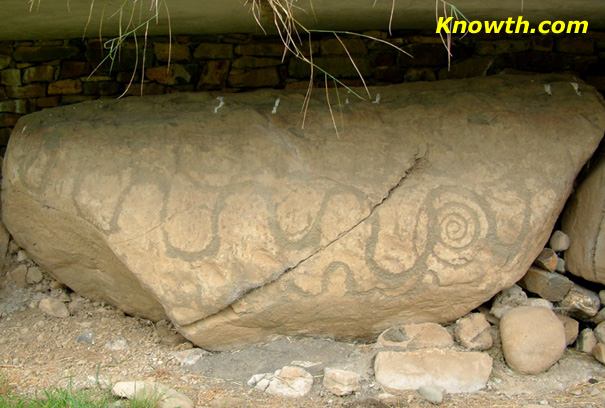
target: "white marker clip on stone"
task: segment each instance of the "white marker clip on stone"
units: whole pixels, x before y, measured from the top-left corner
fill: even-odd
[[[216,98],[219,102],[219,105],[215,107],[214,112],[215,113],[217,113],[219,109],[225,105],[224,101],[224,97],[220,96]]]
[[[271,113],[274,114],[278,113],[277,112],[277,109],[279,105],[280,101],[280,98],[278,97],[275,102],[275,104],[273,108]]]
[[[579,84],[576,82],[570,82],[571,86],[573,87],[575,91],[578,95],[578,96],[582,96],[581,91],[579,89]]]
[[[544,84],[544,87],[545,91],[548,95],[552,95],[551,86],[550,84]]]
[[[382,94],[378,93],[376,94],[376,98],[372,103],[378,104],[379,102],[380,104],[381,95]]]

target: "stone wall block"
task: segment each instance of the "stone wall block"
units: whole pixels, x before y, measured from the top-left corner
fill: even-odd
[[[517,40],[507,40],[485,41],[480,41],[476,43],[476,53],[480,55],[492,55],[508,53],[514,53],[528,51],[531,47],[531,41],[528,39],[521,39]]]
[[[368,59],[359,57],[354,59],[357,69],[355,67],[348,56],[330,56],[328,57],[317,57],[313,59],[314,64],[330,74],[338,78],[354,78],[359,76],[358,69],[364,77],[370,76],[371,72],[370,63]],[[310,78],[311,69],[308,63],[299,59],[295,58],[290,60],[288,68],[289,75],[296,78]],[[323,78],[325,74],[316,68],[314,72],[316,78]]]
[[[28,46],[24,47],[17,47],[13,54],[14,60],[18,62],[41,62],[57,60],[64,60],[77,57],[80,53],[79,47],[71,46]]]
[[[8,98],[6,92],[5,87],[1,86],[0,87],[0,101],[6,100]]]
[[[23,82],[26,84],[34,82],[52,82],[55,78],[55,67],[48,65],[41,65],[43,66],[38,66],[26,68],[23,75]]]
[[[280,57],[280,58],[284,55],[284,51],[285,47],[283,43],[279,42],[271,43],[266,43],[254,43],[237,45],[235,49],[236,54],[240,55],[249,56],[276,57]]]
[[[0,112],[16,113],[21,114],[26,114],[30,113],[34,111],[36,106],[35,100],[31,99],[16,99],[12,100],[8,100],[0,102]]]
[[[455,58],[449,69],[446,67],[440,69],[438,75],[439,80],[449,79],[459,79],[486,76],[488,72],[494,63],[493,57],[483,56],[479,56],[458,61]]]
[[[145,67],[152,67],[155,59],[153,47],[148,47],[145,49],[142,45],[136,46],[133,44],[124,45],[113,58],[108,57],[109,53],[108,50],[104,49],[102,43],[89,41],[88,46],[85,52],[85,56],[90,65],[96,69],[96,74],[104,74],[112,72],[131,71],[135,69],[139,70],[143,65],[143,60],[145,63]]]
[[[552,51],[554,44],[554,38],[547,36],[532,36],[530,40],[531,40],[531,49],[535,51],[548,51],[546,52]]]
[[[579,54],[590,55],[594,53],[594,41],[591,39],[579,37],[571,37],[567,38],[561,38],[556,41],[556,50],[560,52],[567,53]]]
[[[399,67],[422,66],[437,66],[442,67],[447,65],[447,51],[442,44],[412,44],[401,48],[403,49],[413,57],[403,53],[399,53],[397,63]]]
[[[232,64],[232,68],[262,68],[267,67],[278,66],[283,64],[282,60],[275,58],[265,58],[248,56],[244,56],[235,60]]]
[[[212,89],[221,89],[226,87],[228,79],[231,62],[227,60],[216,60],[212,61],[208,61],[204,66],[198,83],[196,88],[197,90]]]
[[[147,79],[152,80],[165,85],[173,85],[190,83],[192,76],[183,65],[177,64],[170,64],[170,66],[164,66],[149,68],[145,71],[146,77]]]
[[[1,71],[0,72],[0,84],[13,87],[19,87],[22,85],[21,78],[21,69],[6,69]]]
[[[7,68],[10,64],[12,60],[10,56],[8,55],[4,55],[0,54],[0,70]]]
[[[46,85],[44,84],[37,83],[18,87],[6,87],[6,92],[8,97],[13,99],[32,98],[37,98],[46,96]]]
[[[39,98],[36,100],[36,104],[38,108],[42,108],[55,107],[60,105],[60,97],[58,96],[51,96],[49,97]]]
[[[98,95],[103,96],[116,95],[120,93],[121,89],[120,83],[113,81],[96,81],[94,82],[86,81],[82,83],[84,95]]]
[[[89,75],[92,71],[91,65],[89,62],[81,61],[62,61],[61,64],[60,75],[60,79],[66,79],[80,77]]]
[[[79,79],[67,79],[61,80],[49,84],[48,89],[48,95],[68,95],[77,94],[81,93],[83,89],[82,85],[82,81]]]
[[[155,55],[158,61],[163,62],[167,62],[169,61],[174,62],[187,61],[191,59],[191,54],[189,46],[185,44],[169,43],[154,43],[154,49]]]
[[[0,127],[10,127],[14,126],[20,117],[21,115],[13,113],[0,113]]]
[[[205,43],[201,43],[195,50],[193,56],[194,59],[212,60],[225,59],[233,59],[235,55],[234,50],[234,45],[230,44],[223,44]]]
[[[322,56],[335,55],[365,55],[367,52],[367,48],[364,41],[360,39],[349,39],[341,38],[340,41],[336,38],[321,40],[320,45],[320,51]]]
[[[266,67],[268,68],[252,69],[253,70],[235,69],[231,69],[228,79],[228,85],[232,87],[247,87],[254,88],[279,86],[281,83],[281,79],[277,67]]]

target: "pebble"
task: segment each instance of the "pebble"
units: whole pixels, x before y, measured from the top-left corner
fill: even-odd
[[[605,344],[598,342],[595,346],[592,351],[593,357],[594,355],[595,359],[603,364],[605,364]]]
[[[593,331],[598,341],[605,344],[605,322],[601,322],[595,327]]]
[[[116,351],[125,350],[129,348],[129,346],[127,340],[121,337],[118,337],[114,339],[109,341],[105,344],[105,348],[111,350]]]
[[[418,388],[418,393],[425,399],[430,402],[434,404],[442,404],[445,392],[444,387],[434,386],[423,386]]]
[[[457,341],[464,347],[471,350],[486,350],[491,348],[493,344],[493,339],[490,332],[491,325],[488,322],[483,314],[479,313],[472,313],[456,321],[454,332]]]
[[[597,324],[597,325],[605,321],[605,308],[603,308],[591,319],[593,323]]]
[[[26,279],[27,273],[27,266],[22,264],[21,264],[19,265],[18,265],[13,269],[9,272],[9,275],[13,281],[16,285],[24,289],[27,285]]]
[[[523,374],[536,374],[545,371],[561,358],[566,348],[566,338],[563,324],[550,309],[542,307],[523,306],[511,310],[501,319],[500,328],[502,347],[506,361],[511,368]]]
[[[562,231],[558,230],[553,232],[549,241],[550,248],[556,252],[560,252],[564,251],[568,249],[571,241],[568,235]]]
[[[601,303],[598,295],[594,292],[580,286],[581,285],[574,284],[572,288],[569,292],[557,305],[558,309],[566,311],[569,315],[583,319],[588,319],[596,315],[600,308]]]
[[[41,311],[48,315],[61,318],[65,318],[69,316],[69,312],[67,307],[64,302],[54,298],[45,298],[40,301],[38,306]]]
[[[536,294],[545,299],[552,301],[560,301],[568,294],[574,284],[566,277],[558,273],[554,273],[551,271],[547,271],[537,267],[531,266],[523,278],[519,281],[519,285],[528,291]]]
[[[586,353],[592,353],[593,349],[596,345],[598,341],[593,331],[589,328],[586,328],[580,332],[576,341],[575,346],[578,351]]]
[[[19,250],[17,254],[17,261],[21,263],[22,262],[26,261],[29,257],[26,251],[24,250]]]
[[[557,263],[555,270],[555,272],[562,274],[565,274],[566,270],[566,264],[564,259],[562,258],[558,258]]]
[[[186,350],[178,351],[174,351],[170,353],[180,364],[185,365],[192,365],[196,363],[200,359],[205,356],[212,354],[207,351],[200,348],[192,348]]]
[[[351,394],[359,389],[361,376],[357,373],[333,368],[326,368],[324,372],[323,384],[326,389],[332,393],[339,396],[343,396]]]
[[[80,333],[76,338],[76,343],[82,343],[80,342],[86,343],[90,345],[94,344],[94,331],[92,330],[87,330],[85,331]]]
[[[248,385],[272,395],[294,398],[302,397],[308,394],[311,390],[313,383],[313,376],[301,367],[286,366],[272,374],[268,373],[255,375],[248,381]]]
[[[35,284],[40,283],[43,279],[43,275],[39,267],[35,266],[31,266],[27,268],[26,283],[29,284]]]
[[[135,398],[140,399],[150,399],[159,398],[157,408],[194,408],[194,403],[186,396],[162,384],[148,381],[131,381],[129,382],[119,382],[114,385],[111,391],[113,395],[123,398],[131,399]]]
[[[548,248],[544,248],[535,260],[534,264],[550,272],[554,272],[556,268],[557,264],[557,260],[558,258],[556,254],[552,249]]]
[[[492,307],[490,311],[493,315],[499,319],[501,319],[505,313],[514,308],[520,306],[525,306],[527,303],[527,296],[520,286],[514,284],[513,286],[498,293],[494,298],[492,303]]]

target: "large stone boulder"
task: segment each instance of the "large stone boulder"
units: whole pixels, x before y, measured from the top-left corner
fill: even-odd
[[[570,245],[565,254],[565,263],[568,270],[574,274],[590,281],[605,284],[605,150],[600,149],[600,154],[591,161],[591,166],[587,169],[586,176],[569,200],[562,219],[562,229],[570,236]]]
[[[15,239],[47,271],[79,293],[115,304],[126,312],[159,320],[166,315],[186,337],[201,347],[218,350],[265,340],[275,335],[309,334],[372,341],[384,329],[401,323],[452,322],[521,278],[544,246],[581,167],[597,147],[605,128],[605,112],[601,95],[581,83],[581,97],[564,76],[499,76],[479,79],[410,84],[371,89],[377,103],[362,102],[341,90],[341,109],[332,90],[332,117],[323,93],[310,99],[305,126],[301,127],[304,94],[271,90],[241,94],[185,94],[88,102],[35,113],[20,119],[10,140],[4,165],[3,221]]]

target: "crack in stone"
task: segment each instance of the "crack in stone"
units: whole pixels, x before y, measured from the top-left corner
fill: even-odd
[[[414,161],[410,167],[405,170],[403,174],[395,185],[389,189],[385,196],[378,202],[372,206],[368,215],[364,217],[348,229],[338,234],[336,238],[331,241],[296,263],[296,264],[285,269],[272,279],[260,285],[252,287],[243,292],[238,298],[216,312],[183,326],[190,326],[216,315],[229,308],[236,302],[242,299],[251,293],[264,287],[276,281],[283,276],[295,269],[302,264],[325,250],[337,242],[364,222],[373,216],[377,208],[384,204],[403,183],[405,179],[421,168],[426,160],[428,153],[426,146],[423,146],[415,156]]]

